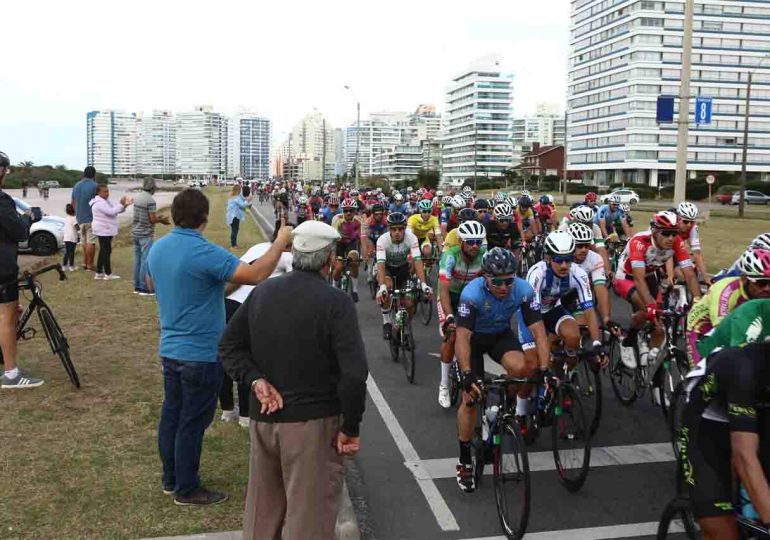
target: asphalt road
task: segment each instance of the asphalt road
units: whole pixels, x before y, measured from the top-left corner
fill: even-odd
[[[416,379],[409,385],[400,364],[392,362],[387,344],[382,338],[381,315],[362,278],[359,287],[361,297],[357,307],[370,370],[367,405],[361,432],[362,450],[348,468],[348,484],[364,537],[388,540],[412,538],[497,540],[504,538],[497,517],[491,476],[487,476],[474,494],[460,493],[453,474],[458,452],[455,409],[444,410],[436,403],[440,371],[437,356],[440,345],[436,315],[427,327],[417,320],[413,325],[416,342]],[[532,472],[532,507],[526,538],[582,540],[604,538],[652,538],[662,509],[674,493],[675,466],[661,411],[651,404],[648,395],[628,408],[617,402],[608,378],[604,377],[604,412],[600,427],[592,443],[592,465],[587,481],[580,491],[572,494],[562,487],[554,470]],[[613,298],[613,318],[625,324],[631,312],[624,302]],[[550,451],[549,436],[541,436],[528,453]],[[272,211],[264,204],[257,209],[272,222]]]

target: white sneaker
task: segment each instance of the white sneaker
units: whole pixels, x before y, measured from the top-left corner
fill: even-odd
[[[250,418],[248,417],[238,417],[238,422],[241,427],[248,428],[250,424]]]
[[[69,271],[74,272],[74,271],[78,271],[80,269],[76,266],[70,266],[69,269]]]
[[[104,275],[106,276],[102,279],[109,280],[116,280],[121,279],[120,276],[113,274],[107,274],[109,275]]]
[[[239,418],[238,417],[238,413],[237,411],[233,409],[234,410],[225,410],[223,411],[221,416],[221,420],[227,422],[234,421]]]
[[[442,408],[446,409],[451,407],[451,402],[449,388],[447,385],[440,385],[439,388],[438,402]]]
[[[630,370],[635,370],[637,366],[636,359],[634,353],[633,347],[625,347],[619,344],[620,350],[621,360],[625,367]]]
[[[97,273],[94,275],[94,279],[97,280],[104,280],[106,279],[106,275],[102,273]]]

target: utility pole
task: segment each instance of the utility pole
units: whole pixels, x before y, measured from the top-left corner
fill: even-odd
[[[325,117],[322,121],[322,130],[323,128],[322,143],[322,184],[325,184],[325,178],[326,156],[326,124]]]
[[[738,215],[740,217],[744,217],[745,199],[745,192],[747,180],[747,164],[748,142],[749,130],[750,104],[752,85],[752,80],[753,72],[749,70],[746,91],[745,110],[743,136],[742,155],[742,161],[740,181],[740,189]]]
[[[689,133],[689,117],[691,66],[693,32],[694,0],[686,0],[685,5],[681,79],[679,99],[677,153],[674,198],[674,204],[684,201],[686,197],[688,137]]]
[[[356,144],[355,169],[355,183],[357,189],[359,186],[359,161],[360,139],[360,103],[357,99],[357,109],[356,132],[357,141]]]

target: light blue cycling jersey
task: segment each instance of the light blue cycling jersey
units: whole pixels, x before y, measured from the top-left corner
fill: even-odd
[[[605,219],[605,224],[611,226],[617,221],[621,220],[625,217],[625,213],[622,208],[618,205],[615,211],[611,211],[609,203],[601,206],[595,214],[593,220],[594,223],[598,225],[601,219]]]
[[[474,279],[463,288],[457,310],[458,325],[480,334],[499,334],[511,329],[511,320],[517,312],[519,320],[523,319],[521,312],[522,306],[526,305],[525,309],[530,308],[530,313],[534,313],[539,311],[529,306],[534,301],[534,291],[530,284],[524,280],[517,277],[507,297],[503,299],[498,299],[488,290],[485,277],[481,276]]]

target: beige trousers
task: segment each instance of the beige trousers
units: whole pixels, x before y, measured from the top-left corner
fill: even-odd
[[[339,507],[343,478],[343,458],[336,452],[336,439],[339,428],[339,417],[335,416],[303,422],[281,423],[250,422],[250,469],[244,516],[243,540],[333,540]]]

